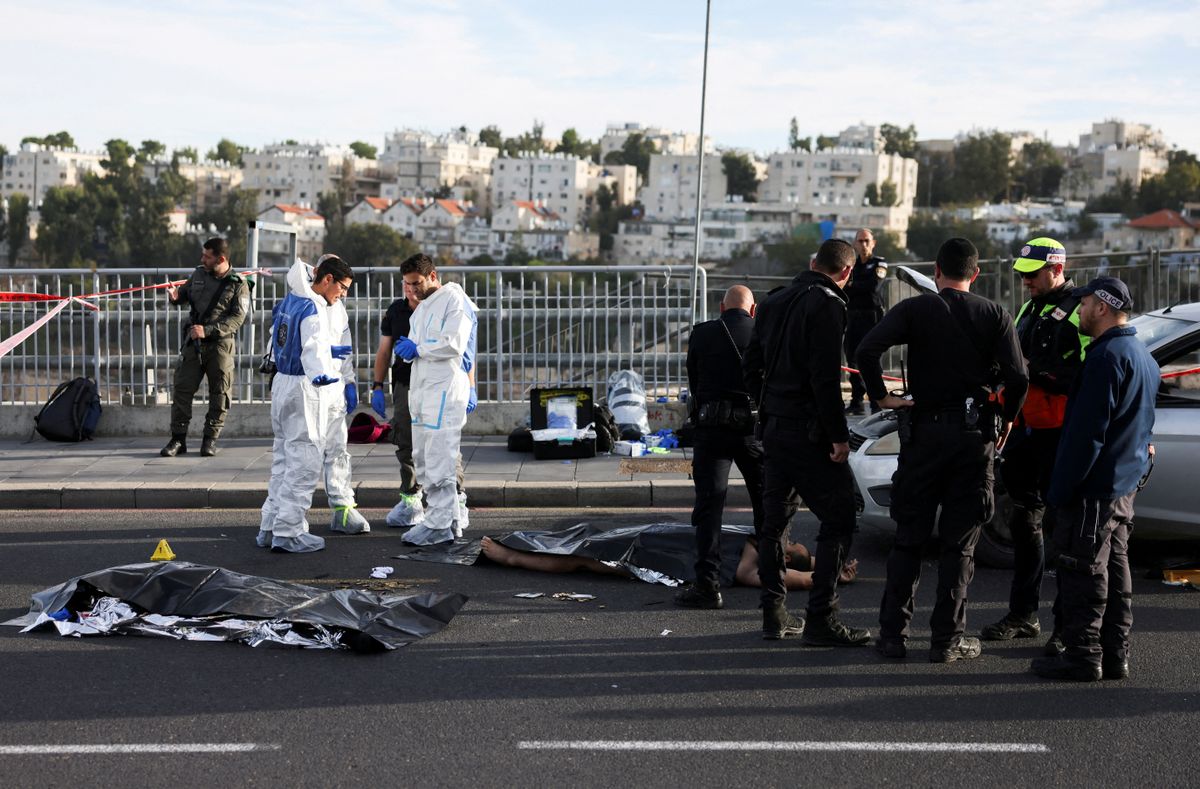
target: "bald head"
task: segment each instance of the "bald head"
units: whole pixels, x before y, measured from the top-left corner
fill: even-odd
[[[741,285],[734,285],[727,290],[721,302],[721,307],[722,311],[728,309],[740,309],[750,313],[754,304],[754,299],[753,294],[748,287]]]

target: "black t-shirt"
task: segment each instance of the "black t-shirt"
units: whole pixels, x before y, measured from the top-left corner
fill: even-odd
[[[397,340],[408,335],[410,330],[410,319],[413,312],[406,299],[402,297],[394,301],[388,308],[381,324],[381,335]],[[406,387],[410,384],[411,366],[398,357],[394,357],[394,362],[392,368],[392,381],[393,385],[398,383]]]

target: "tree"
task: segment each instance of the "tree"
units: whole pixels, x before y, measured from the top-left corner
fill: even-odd
[[[33,143],[49,147],[68,149],[74,149],[76,146],[72,135],[65,131],[61,131],[44,137],[31,136],[23,137],[20,144]]]
[[[838,138],[824,135],[818,135],[816,141],[816,150],[819,151],[834,148],[837,143],[837,139]]]
[[[215,148],[206,154],[206,158],[211,161],[222,161],[228,164],[240,166],[244,163],[242,156],[247,149],[226,138],[222,138],[217,144]]]
[[[788,142],[789,150],[796,151],[801,148],[801,139],[799,133],[797,118],[793,116],[790,121],[789,127]]]
[[[289,138],[284,140],[282,144],[286,146],[297,146],[300,144],[297,140]]]
[[[917,204],[933,207],[944,205],[953,201],[952,190],[955,158],[953,151],[934,151],[919,149],[917,159],[919,166]]]
[[[973,134],[955,148],[955,162],[952,191],[954,201],[967,203],[997,201],[1008,197],[1010,184],[1011,136],[1000,132]]]
[[[872,206],[879,206],[879,198],[877,185],[873,182],[867,185],[864,189],[864,199],[867,205]]]
[[[175,156],[182,160],[190,161],[193,163],[199,163],[199,154],[195,148],[190,146],[175,150]]]
[[[556,147],[554,153],[563,153],[569,156],[576,156],[582,158],[590,157],[592,153],[592,143],[587,140],[581,139],[577,131],[573,128],[569,128],[563,131],[560,142]]]
[[[768,259],[780,264],[784,271],[788,273],[796,273],[808,270],[811,258],[822,244],[819,232],[809,232],[808,228],[797,227],[793,232],[793,236],[779,242],[765,245],[765,251]]]
[[[1138,193],[1138,203],[1142,212],[1147,214],[1164,208],[1178,211],[1182,209],[1184,203],[1200,201],[1200,164],[1196,156],[1185,150],[1179,150],[1168,153],[1168,168],[1164,173],[1144,179]]]
[[[751,202],[758,200],[756,194],[758,183],[757,175],[753,162],[748,154],[731,151],[724,151],[721,159],[723,170],[727,180],[727,194],[741,196],[744,201]]]
[[[352,224],[334,228],[327,233],[324,244],[324,252],[334,252],[355,268],[397,266],[405,259],[421,251],[417,244],[386,225],[378,224]]]
[[[0,163],[2,163],[3,158],[7,156],[9,152],[6,146],[0,143]]]
[[[600,213],[610,211],[615,201],[615,196],[605,183],[600,183],[595,194],[595,202]]]
[[[1007,255],[1009,251],[1005,245],[994,241],[987,236],[987,223],[983,220],[961,220],[950,214],[943,214],[925,211],[914,214],[909,221],[907,235],[908,250],[920,260],[935,260],[938,249],[948,238],[957,237],[967,238],[976,246],[981,258],[993,258]]]
[[[1106,193],[1089,199],[1085,207],[1085,213],[1116,213],[1129,217],[1137,216],[1141,211],[1134,186],[1130,178],[1119,178],[1114,188]]]
[[[318,195],[317,206],[317,211],[324,219],[327,233],[344,225],[344,214],[345,208],[341,196],[336,192],[323,192]]]
[[[36,245],[37,253],[45,263],[60,266],[78,266],[95,260],[97,256],[97,238],[99,205],[95,196],[84,186],[54,187],[47,190],[40,211],[40,220]]]
[[[648,174],[650,156],[659,152],[653,141],[636,132],[630,134],[625,140],[620,150],[612,151],[604,157],[604,163],[632,165],[636,168],[644,182]]]
[[[349,144],[354,154],[360,158],[374,160],[377,156],[377,147],[362,141],[356,141]]]
[[[503,149],[503,136],[499,128],[494,125],[490,125],[480,130],[479,135],[479,140],[481,144],[499,149]]]
[[[31,211],[31,203],[27,196],[19,192],[11,195],[8,200],[6,241],[8,245],[8,259],[10,267],[14,266],[21,251],[29,241],[29,228],[28,224]]]
[[[142,163],[146,163],[154,160],[162,156],[166,151],[166,146],[160,142],[155,140],[143,140],[138,150],[137,155],[137,160]]]
[[[889,123],[883,123],[880,127],[880,133],[885,142],[884,154],[898,154],[905,158],[916,158],[917,150],[917,131],[914,125],[910,124],[906,129]]]
[[[892,262],[897,262],[907,260],[909,256],[908,251],[899,242],[898,235],[890,231],[879,231],[874,233],[876,244],[873,254]]]
[[[1049,197],[1057,194],[1066,170],[1062,157],[1048,141],[1034,140],[1023,147],[1013,169],[1013,178],[1018,196],[1026,198],[1037,197]]]
[[[879,205],[887,207],[891,207],[899,205],[899,200],[896,186],[894,182],[887,178],[879,187],[878,200]]]

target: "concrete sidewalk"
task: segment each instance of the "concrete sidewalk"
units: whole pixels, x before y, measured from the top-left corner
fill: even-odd
[[[0,441],[0,509],[132,509],[259,508],[265,499],[271,459],[271,440],[266,438],[235,438],[221,441],[219,455],[209,458],[200,457],[198,439],[187,455],[164,459],[158,454],[166,439],[145,437],[105,438],[80,443],[58,444],[36,438],[32,442]],[[584,460],[535,460],[531,454],[507,452],[502,436],[464,436],[462,450],[469,504],[474,507],[691,507],[694,487],[678,461],[690,459],[690,450],[673,450],[670,455],[631,459],[606,455]],[[399,467],[391,444],[350,445],[358,506],[388,509],[398,501]],[[735,466],[731,475],[729,506],[750,506]],[[313,506],[328,506],[323,492],[318,489]]]

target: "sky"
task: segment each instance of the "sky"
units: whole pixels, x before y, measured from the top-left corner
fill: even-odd
[[[330,2],[71,0],[0,0],[0,47],[6,72],[0,83],[0,142],[13,151],[22,137],[68,130],[82,149],[100,149],[108,138],[157,139],[171,148],[193,146],[204,152],[225,136],[251,148],[288,139],[346,144],[359,139],[381,147],[386,134],[402,127],[433,131],[494,125],[513,137],[541,120],[549,137],[573,126],[583,138],[597,139],[608,124],[633,122],[692,132],[699,131],[706,2],[679,0],[545,3],[531,0],[357,0],[346,7]],[[1111,118],[1151,124],[1176,146],[1200,153],[1200,2],[1069,0],[937,0],[809,2],[805,0],[713,0],[704,129],[717,145],[768,153],[786,148],[790,118],[796,117],[801,135],[833,134],[853,123],[915,125],[920,139],[945,138],[973,130],[1026,130],[1058,144],[1074,144],[1092,123]]]

